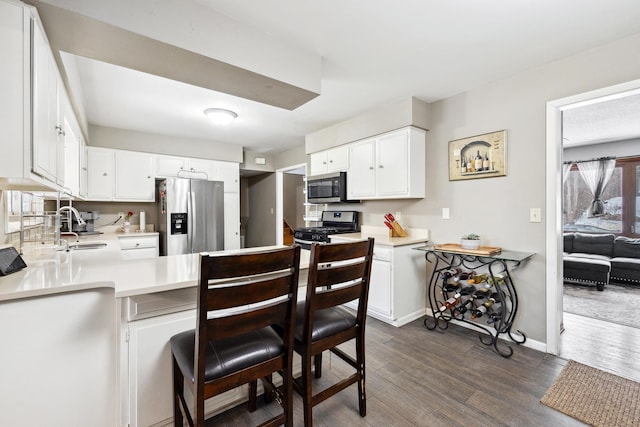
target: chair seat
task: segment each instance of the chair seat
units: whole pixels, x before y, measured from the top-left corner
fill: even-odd
[[[345,309],[341,307],[333,307],[316,311],[314,317],[312,334],[310,340],[315,341],[332,335],[355,326],[357,321],[356,316]],[[305,300],[298,303],[296,314],[296,327],[294,336],[296,341],[303,341],[303,332],[305,309]]]
[[[205,381],[216,379],[268,360],[283,353],[283,342],[281,337],[269,327],[252,331],[252,332],[216,342],[209,342],[206,349]],[[173,336],[170,340],[170,344],[177,363],[186,378],[195,381],[194,366],[195,330],[190,330]]]

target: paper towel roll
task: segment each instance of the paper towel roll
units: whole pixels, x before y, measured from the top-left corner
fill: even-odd
[[[140,221],[139,229],[142,233],[143,232],[146,230],[146,223],[145,212],[144,210],[140,212],[140,216],[139,223]]]

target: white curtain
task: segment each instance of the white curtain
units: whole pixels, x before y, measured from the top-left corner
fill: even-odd
[[[565,163],[563,164],[562,175],[562,181],[563,185],[565,183],[568,176],[568,174],[573,164],[574,163]]]
[[[588,213],[590,217],[600,216],[604,215],[604,205],[600,198],[613,173],[616,163],[615,159],[602,159],[586,162],[581,162],[577,164],[580,173],[594,197]]]

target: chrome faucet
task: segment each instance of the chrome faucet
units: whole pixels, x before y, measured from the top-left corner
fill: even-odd
[[[71,206],[63,206],[58,209],[56,213],[56,224],[55,228],[56,238],[56,244],[59,250],[63,250],[69,251],[69,247],[68,243],[65,238],[64,245],[64,249],[62,246],[62,242],[60,226],[60,219],[61,213],[65,211],[69,211],[75,216],[77,221],[79,225],[85,225],[86,223],[81,217],[79,212]],[[79,241],[79,237],[77,233],[71,232],[76,237],[76,241]],[[69,225],[71,229],[71,221]]]

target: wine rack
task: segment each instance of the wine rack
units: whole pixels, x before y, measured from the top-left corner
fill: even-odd
[[[513,349],[509,344],[500,343],[499,337],[505,334],[517,345],[523,344],[526,340],[526,335],[518,329],[516,335],[512,333],[512,327],[517,311],[519,302],[510,270],[517,268],[525,261],[532,257],[534,253],[506,251],[494,255],[484,256],[468,254],[461,251],[450,251],[432,246],[423,246],[415,249],[424,251],[427,262],[435,264],[428,285],[428,297],[431,316],[427,316],[424,321],[425,327],[430,330],[440,329],[445,330],[451,321],[463,322],[483,331],[479,336],[481,343],[494,348],[497,353],[506,358],[512,357]]]

